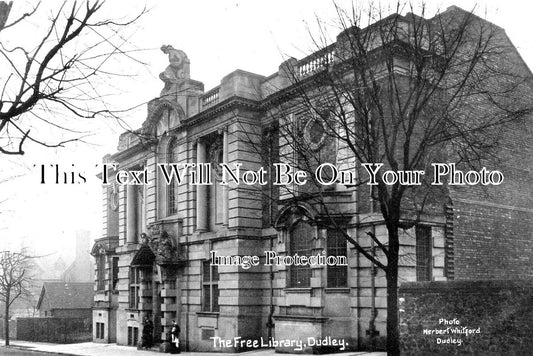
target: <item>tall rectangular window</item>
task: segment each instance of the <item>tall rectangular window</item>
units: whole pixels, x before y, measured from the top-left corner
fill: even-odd
[[[100,254],[96,256],[97,267],[96,265],[97,271],[97,290],[100,291],[105,290],[105,254]]]
[[[202,302],[202,310],[212,312],[219,312],[219,297],[218,280],[219,282],[218,266],[212,266],[210,261],[208,260],[203,262],[203,276],[202,285],[203,289]]]
[[[138,328],[136,327],[128,327],[128,345],[131,346],[136,346],[138,342]]]
[[[167,216],[171,216],[177,214],[177,201],[176,197],[177,193],[177,180],[175,179],[168,184],[167,189]],[[177,140],[174,138],[167,147],[168,151],[167,152],[167,163],[171,164],[178,163],[177,154]]]
[[[430,281],[432,278],[432,249],[431,226],[416,226],[416,269],[417,281]]]
[[[104,323],[96,322],[96,338],[99,339],[104,339]]]
[[[129,307],[136,310],[140,301],[140,270],[139,268],[131,267],[130,270],[130,278],[129,283],[130,281],[129,294]]]
[[[145,221],[146,223],[145,196],[145,185],[137,185],[136,200],[136,206],[137,212],[136,210],[137,227],[136,229],[137,235],[146,230]],[[143,175],[140,176],[143,177]]]
[[[290,236],[290,254],[293,255],[297,254],[300,256],[311,256],[313,243],[313,231],[314,227],[304,222],[300,221],[292,228]],[[303,287],[310,287],[311,269],[309,265],[292,265],[290,268],[290,278],[289,285],[296,288]]]
[[[117,257],[112,257],[112,290],[117,290],[118,278],[118,274],[119,270],[118,265],[119,258]]]
[[[328,229],[327,234],[327,256],[340,256],[347,258],[347,243],[343,232],[336,229]],[[332,288],[336,288],[347,287],[347,278],[348,266],[341,266],[333,265],[331,266],[327,266],[327,287]]]

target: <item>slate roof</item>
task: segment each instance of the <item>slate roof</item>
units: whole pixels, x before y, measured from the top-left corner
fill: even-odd
[[[68,283],[60,281],[62,282],[44,282],[37,305],[37,309],[41,310],[64,309],[84,309],[91,308],[93,303],[94,287],[94,283]]]

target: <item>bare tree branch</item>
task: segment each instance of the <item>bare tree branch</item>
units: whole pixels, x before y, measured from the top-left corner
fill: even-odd
[[[115,109],[105,101],[108,93],[100,92],[103,84],[111,82],[110,78],[125,75],[112,69],[112,62],[121,59],[130,61],[137,65],[145,65],[133,55],[140,49],[133,48],[129,41],[131,37],[126,31],[128,27],[133,25],[147,12],[145,8],[131,18],[119,21],[110,18],[98,19],[105,2],[88,0],[81,3],[65,1],[54,11],[44,32],[33,47],[16,46],[7,49],[0,40],[0,60],[12,69],[12,74],[3,79],[0,101],[0,153],[12,155],[24,154],[23,146],[27,142],[33,142],[46,147],[60,147],[69,142],[78,141],[82,138],[76,135],[76,120],[117,115],[110,115]],[[55,143],[42,136],[43,125],[64,129],[72,134],[70,138]],[[37,14],[39,6],[37,6],[0,30],[5,37],[12,33],[9,31],[24,25],[27,19]],[[11,136],[10,126],[22,135]],[[32,120],[30,113],[35,113],[39,120]]]

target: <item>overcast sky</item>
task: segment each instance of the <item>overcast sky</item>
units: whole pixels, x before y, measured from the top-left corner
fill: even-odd
[[[335,10],[330,0],[273,0],[267,1],[191,0],[128,1],[108,0],[101,12],[112,18],[120,18],[134,15],[146,5],[150,10],[136,26],[131,42],[136,48],[145,49],[137,55],[147,65],[122,68],[131,74],[131,78],[114,83],[124,91],[114,99],[118,107],[130,107],[144,103],[159,95],[162,85],[157,75],[168,65],[168,58],[158,49],[165,43],[186,52],[191,62],[191,78],[204,82],[206,90],[218,85],[223,76],[239,68],[267,76],[275,72],[281,62],[289,56],[302,58],[313,48],[308,29],[314,32],[317,17],[325,21],[331,29],[331,38],[335,38]],[[49,149],[27,145],[28,154],[22,157],[1,157],[0,181],[8,177],[16,177],[0,184],[0,248],[15,248],[22,243],[41,254],[57,251],[68,258],[71,254],[76,230],[90,230],[93,238],[101,238],[101,185],[95,175],[102,156],[107,153],[114,153],[119,135],[123,130],[116,122],[95,121],[90,127],[93,134],[89,139],[90,144],[71,144],[65,148]],[[453,4],[469,10],[476,6],[478,14],[504,28],[530,68],[533,68],[533,43],[531,37],[531,5],[527,2],[515,0],[499,1],[429,1],[427,14],[431,15],[439,8],[444,9]],[[56,164],[69,169],[72,164],[87,177],[87,183],[75,185],[39,184],[39,164]],[[145,118],[146,107],[141,105],[140,109],[129,113],[124,119],[131,128],[138,128]],[[27,10],[33,2],[14,0],[12,17]],[[32,30],[17,34],[17,38],[36,36],[40,25],[36,19]],[[48,2],[44,4],[50,8],[60,2]],[[343,7],[350,1],[337,1]]]

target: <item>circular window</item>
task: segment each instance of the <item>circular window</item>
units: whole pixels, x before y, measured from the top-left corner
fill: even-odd
[[[315,117],[309,120],[306,124],[304,128],[304,138],[309,145],[312,150],[317,150],[321,148],[324,144],[326,137],[326,129],[322,121]]]

